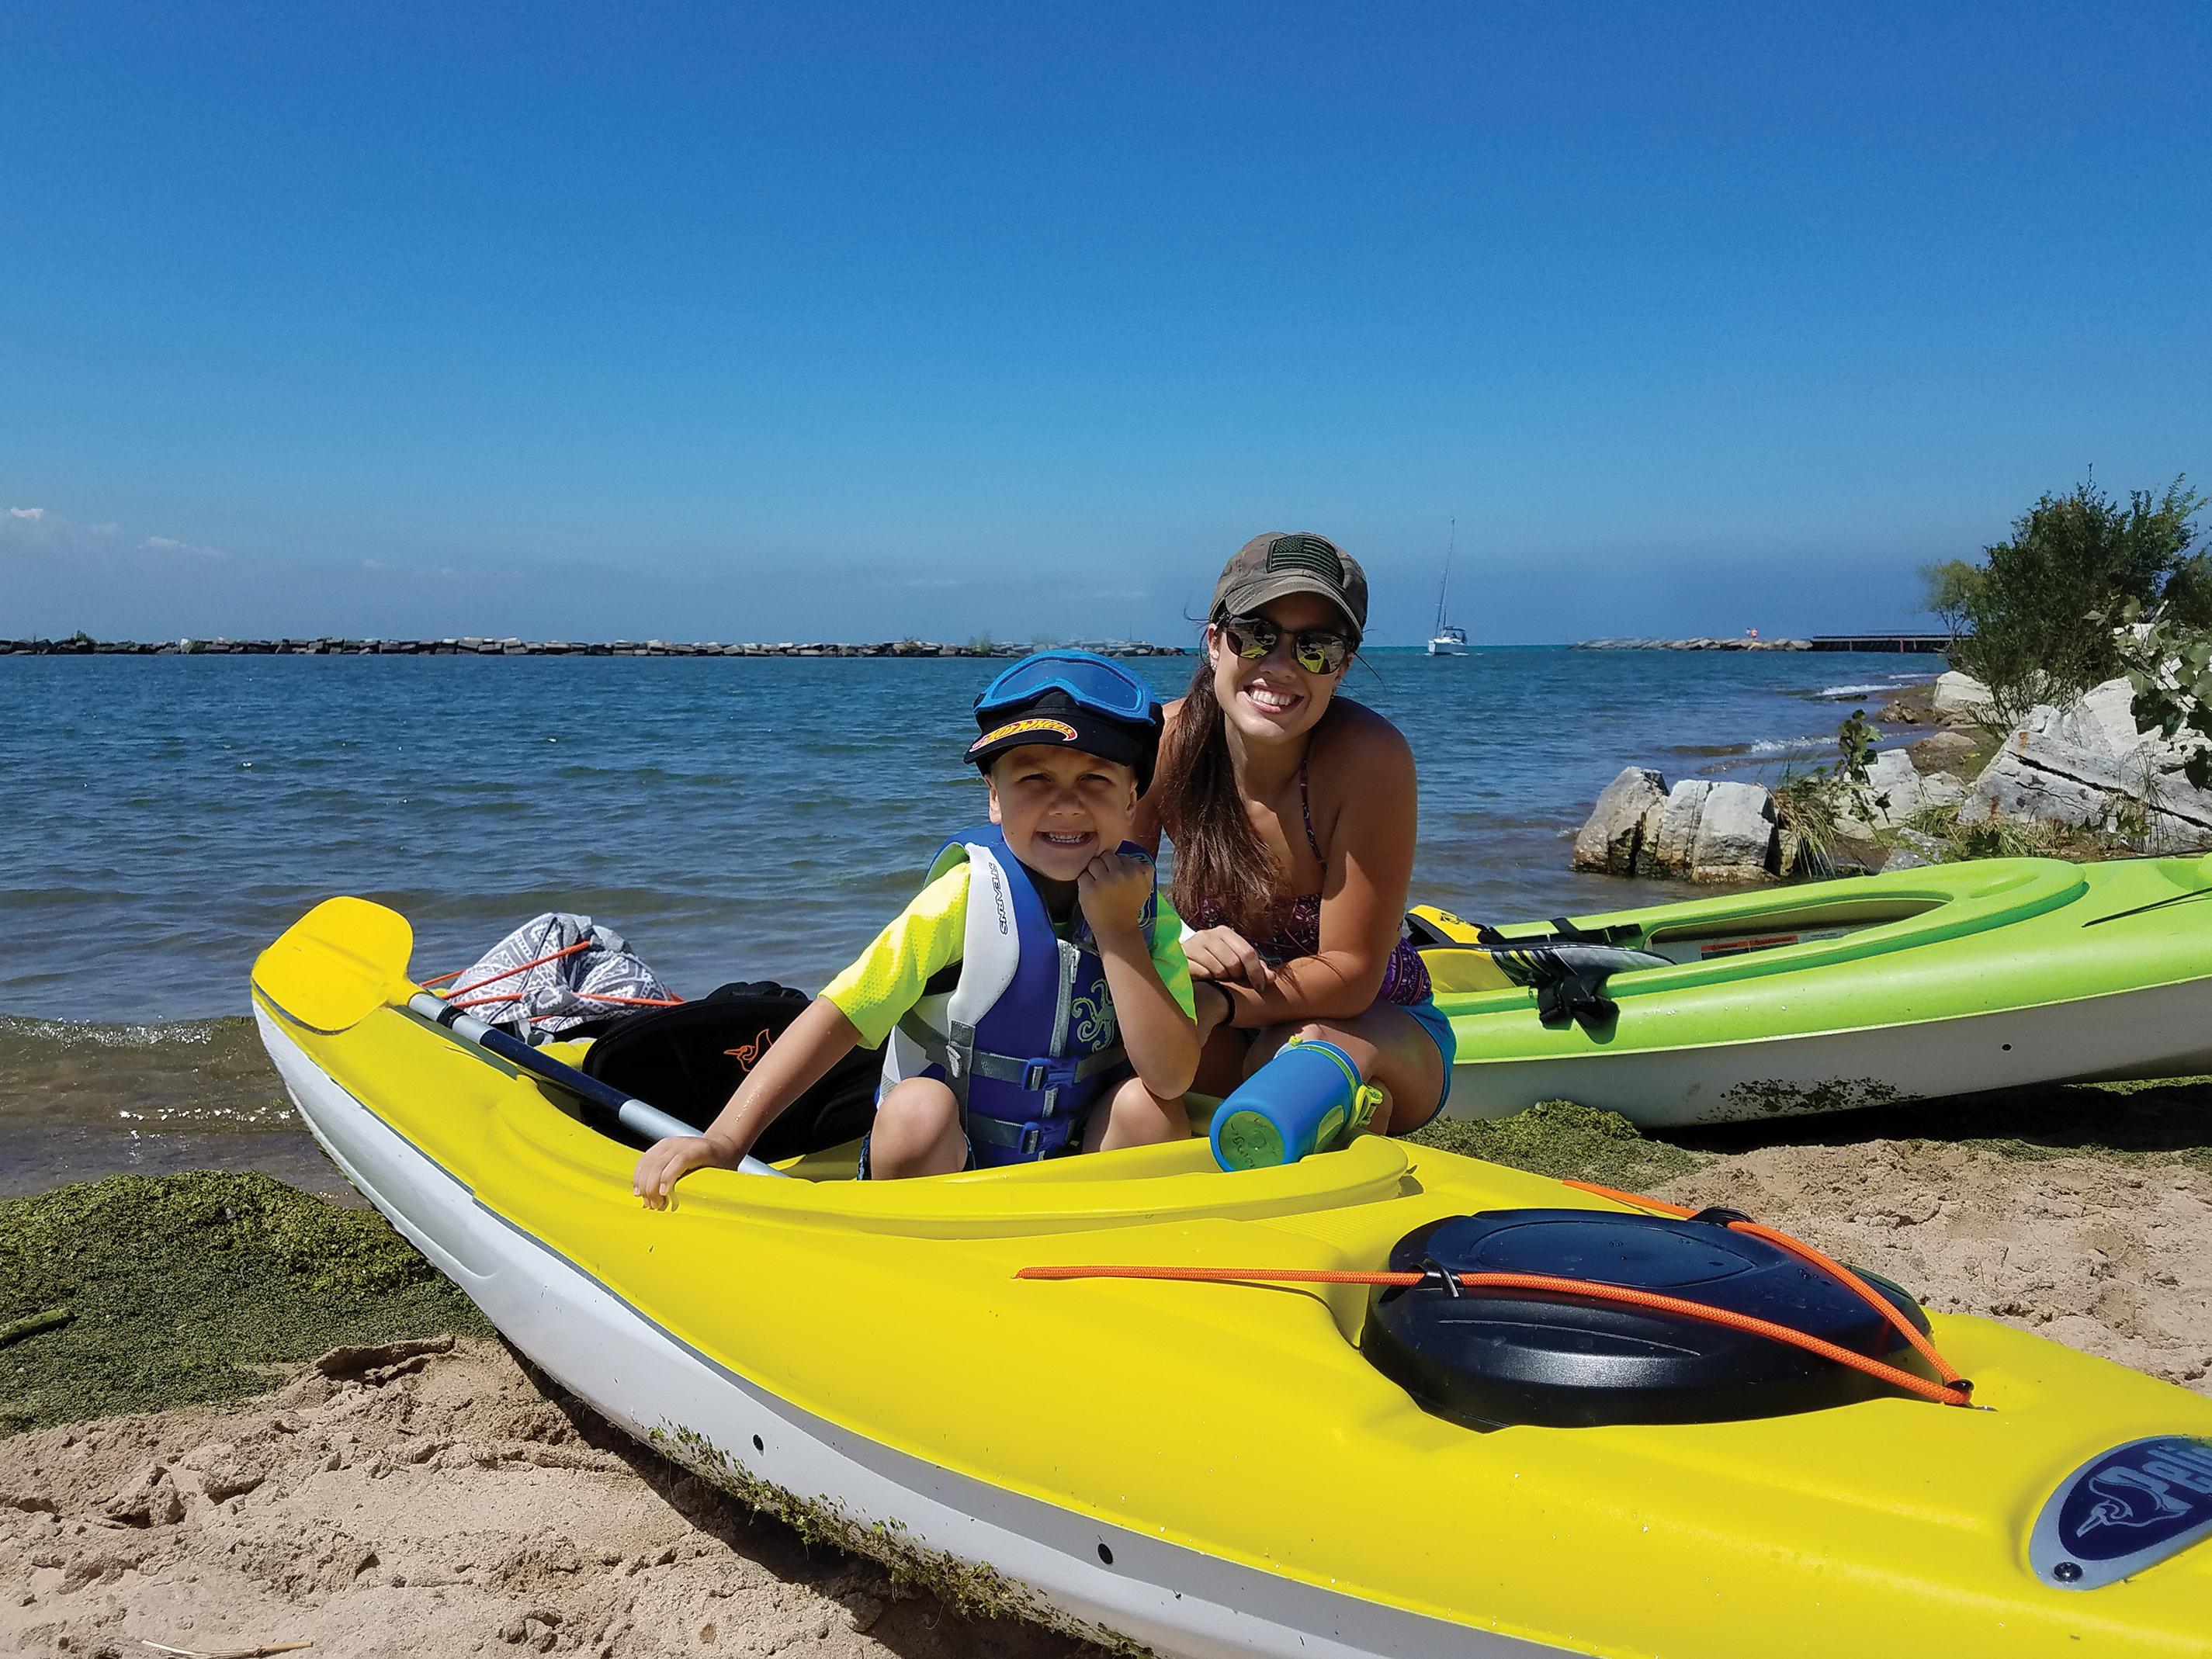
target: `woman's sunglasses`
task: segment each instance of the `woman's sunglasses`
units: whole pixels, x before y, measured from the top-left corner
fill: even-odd
[[[1299,631],[1292,636],[1292,656],[1301,670],[1317,675],[1340,672],[1357,647],[1357,641],[1334,630],[1310,629]],[[1251,662],[1267,659],[1284,636],[1284,630],[1263,616],[1248,614],[1229,617],[1217,624],[1224,641],[1239,658]]]

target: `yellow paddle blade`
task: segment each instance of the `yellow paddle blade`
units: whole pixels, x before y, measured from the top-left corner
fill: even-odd
[[[1478,944],[1478,926],[1434,906],[1418,906],[1410,913],[1455,943],[1451,945],[1422,946],[1419,952],[1429,970],[1435,991],[1470,993],[1513,988],[1516,983]]]
[[[360,898],[342,896],[323,901],[262,952],[252,970],[252,984],[284,1014],[308,1028],[328,1034],[347,1030],[387,1001],[403,1000],[417,988],[406,978],[412,945],[411,925],[395,910]]]
[[[1434,906],[1421,905],[1413,907],[1409,914],[1436,928],[1448,939],[1460,945],[1474,945],[1479,942],[1476,924],[1467,921],[1454,914]]]
[[[1516,984],[1486,950],[1435,945],[1422,950],[1420,955],[1429,971],[1433,988],[1439,993],[1468,993],[1512,988]]]

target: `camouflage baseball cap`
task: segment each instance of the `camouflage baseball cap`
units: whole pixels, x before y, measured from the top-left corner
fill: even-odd
[[[1291,593],[1310,592],[1328,600],[1346,615],[1355,637],[1364,634],[1367,608],[1367,583],[1359,562],[1328,539],[1312,533],[1269,533],[1251,538],[1226,563],[1218,580],[1209,611],[1209,621],[1251,611]]]

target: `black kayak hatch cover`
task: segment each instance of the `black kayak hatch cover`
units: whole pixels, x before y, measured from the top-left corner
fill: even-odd
[[[1841,1405],[1882,1392],[1885,1385],[1852,1368],[1777,1340],[1688,1316],[1557,1292],[1472,1286],[1457,1297],[1443,1285],[1383,1289],[1374,1297],[1362,1346],[1370,1361],[1431,1411],[1468,1427],[1709,1422],[1778,1415]],[[1412,1231],[1393,1249],[1392,1270],[1534,1273],[1597,1281],[1693,1301],[1796,1329],[1863,1355],[1887,1359],[1905,1344],[1903,1336],[1850,1288],[1776,1245],[1711,1221],[1569,1209],[1522,1209],[1443,1218]],[[1924,1332],[1927,1322],[1907,1292],[1878,1277],[1860,1274]]]

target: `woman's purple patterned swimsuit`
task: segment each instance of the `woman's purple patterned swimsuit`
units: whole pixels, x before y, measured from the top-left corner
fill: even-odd
[[[1322,897],[1318,894],[1298,897],[1279,908],[1272,937],[1251,940],[1261,956],[1273,964],[1320,954]],[[1428,1000],[1433,992],[1430,975],[1414,945],[1402,934],[1388,960],[1378,1000],[1404,1006]],[[1298,779],[1305,835],[1316,861],[1326,866],[1311,821],[1306,767],[1302,762]],[[1223,925],[1222,915],[1212,904],[1200,904],[1189,921],[1194,931]]]
[[[1273,965],[1320,953],[1321,896],[1316,895],[1295,899],[1279,910],[1272,937],[1253,939],[1255,949]],[[1419,1003],[1431,997],[1432,988],[1428,970],[1411,939],[1401,936],[1388,960],[1378,1000],[1402,1006]],[[1200,907],[1194,928],[1222,925],[1211,907]]]

